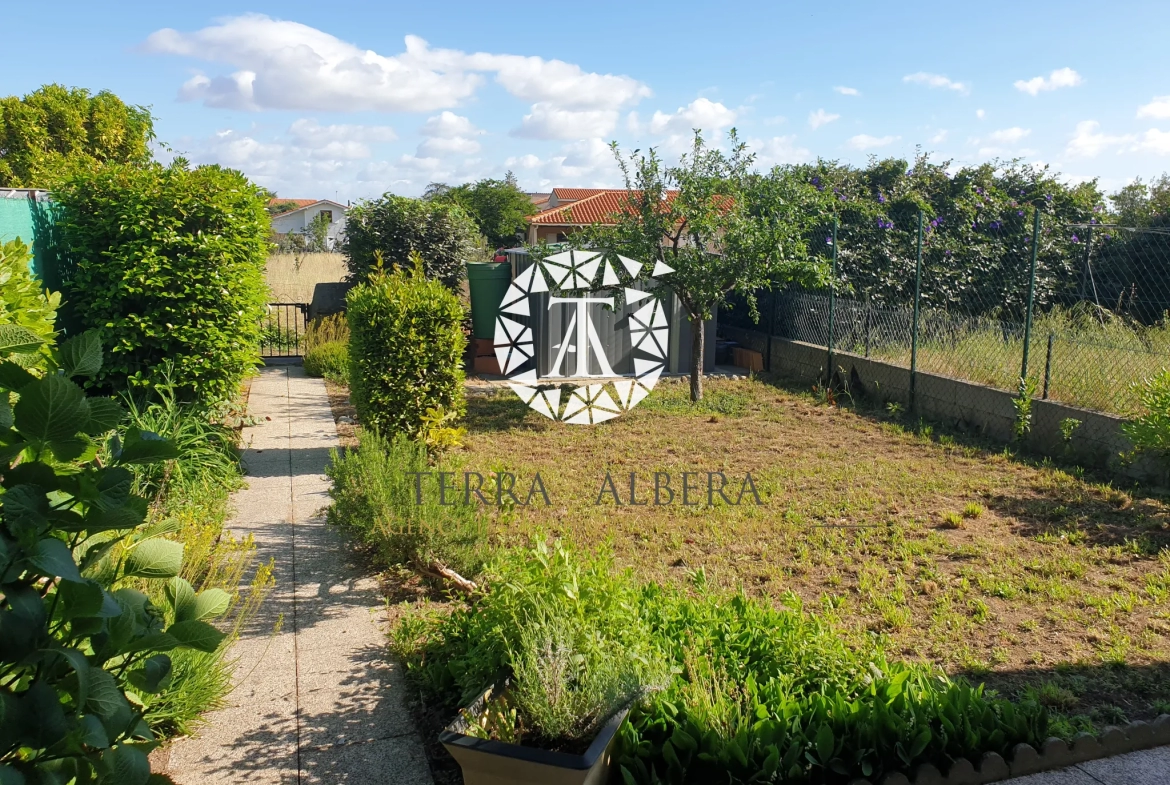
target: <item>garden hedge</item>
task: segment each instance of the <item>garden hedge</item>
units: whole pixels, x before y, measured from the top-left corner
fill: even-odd
[[[350,291],[347,297],[350,332],[350,394],[362,423],[386,436],[401,432],[416,438],[423,435],[424,423],[439,414],[461,416],[465,411],[463,356],[467,341],[461,329],[465,311],[454,293],[439,282],[423,277],[421,260],[416,253],[414,269],[409,272],[400,269],[388,274],[380,270]]]
[[[258,363],[260,320],[267,297],[263,271],[268,249],[269,219],[261,191],[238,172],[216,166],[189,168],[181,159],[171,165],[142,167],[111,165],[71,176],[54,192],[61,211],[58,223],[63,244],[61,279],[71,318],[79,327],[96,329],[108,351],[107,362],[92,383],[103,389],[152,388],[168,375],[183,398],[192,402],[213,403],[233,397],[244,374]]]

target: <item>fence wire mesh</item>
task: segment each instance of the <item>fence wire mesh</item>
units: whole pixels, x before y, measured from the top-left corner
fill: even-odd
[[[1035,219],[1031,209],[1014,209],[981,224],[975,221],[961,246],[933,231],[939,225],[923,218],[921,264],[919,275],[917,216],[897,227],[879,220],[880,233],[838,232],[836,276],[832,285],[817,289],[791,288],[759,293],[759,323],[751,323],[745,303],[733,301],[720,321],[909,368],[916,342],[916,370],[1017,392],[1025,375],[1029,394],[1079,407],[1123,415],[1140,413],[1140,383],[1170,366],[1170,231],[1156,228],[1129,228],[1097,224],[1063,224]],[[832,256],[831,228],[820,251],[827,261]],[[915,319],[915,283],[920,291]]]

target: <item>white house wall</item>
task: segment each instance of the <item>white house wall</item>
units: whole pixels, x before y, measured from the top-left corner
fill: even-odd
[[[346,216],[343,208],[333,205],[314,205],[310,207],[273,216],[272,221],[272,228],[275,233],[280,234],[299,233],[303,232],[322,210],[333,210],[333,220],[328,227],[327,238],[328,247],[332,248],[344,233],[346,222]]]

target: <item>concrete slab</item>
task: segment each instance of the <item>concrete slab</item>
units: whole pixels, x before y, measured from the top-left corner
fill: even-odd
[[[1003,785],[1101,785],[1101,783],[1088,774],[1076,767],[1069,768],[1035,774],[1003,781]]]
[[[349,783],[364,785],[413,785],[432,781],[424,751],[419,744],[409,737],[396,737],[372,742],[303,750],[301,759],[302,785]]]
[[[1002,785],[1170,785],[1170,747],[1164,746],[1081,763],[1073,767],[1035,774],[1003,781]]]
[[[375,582],[354,559],[352,547],[324,521],[321,511],[328,505],[328,481],[323,472],[337,439],[323,381],[306,377],[298,366],[265,367],[252,385],[249,408],[260,421],[243,432],[249,486],[234,496],[233,533],[254,537],[260,563],[273,562],[276,585],[259,614],[249,623],[232,650],[236,686],[225,708],[211,714],[198,737],[176,741],[171,750],[167,773],[180,785],[211,783],[303,784],[322,782],[428,785],[432,782],[423,747],[405,707],[399,666],[389,660],[383,628],[384,606]]]
[[[1170,783],[1170,746],[1134,752],[1124,755],[1082,763],[1077,767],[1106,785],[1149,785]]]

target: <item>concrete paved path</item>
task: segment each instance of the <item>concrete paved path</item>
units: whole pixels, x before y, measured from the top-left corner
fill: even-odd
[[[166,769],[180,785],[205,785],[209,783],[415,785],[433,783],[422,745],[403,703],[400,667],[388,660],[383,625],[385,607],[374,580],[349,560],[350,548],[318,513],[328,502],[324,469],[337,438],[323,380],[307,378],[299,366],[265,367],[252,385],[248,410],[262,421],[242,434],[249,487],[233,496],[237,516],[231,528],[239,535],[253,534],[261,561],[274,560],[276,584],[261,612],[234,646],[236,686],[225,709],[212,713],[197,738],[180,740],[172,748]]]
[[[1083,763],[1067,768],[1006,780],[1003,785],[1170,785],[1170,747],[1164,746]]]

